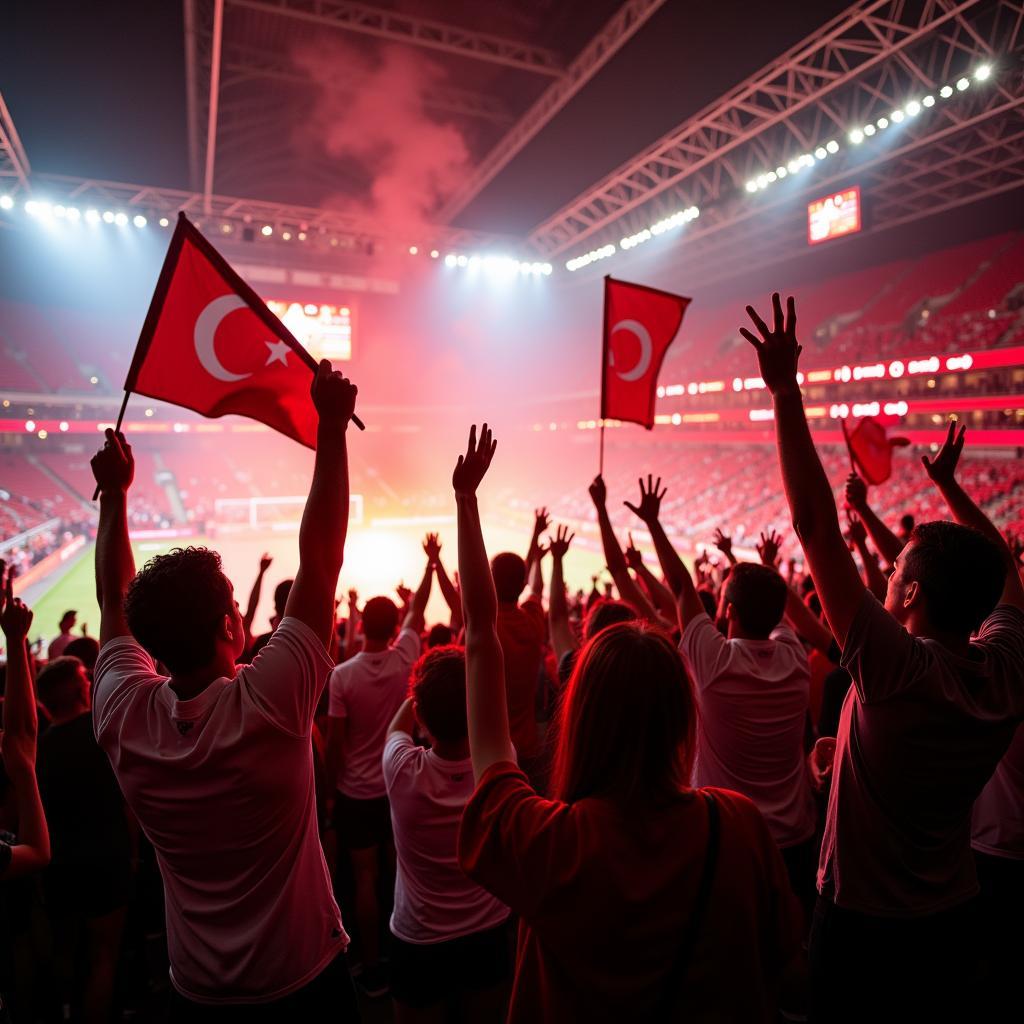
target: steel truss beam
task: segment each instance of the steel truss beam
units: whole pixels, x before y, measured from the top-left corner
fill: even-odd
[[[284,54],[241,44],[225,38],[222,68],[222,92],[237,86],[246,86],[254,81],[265,80],[309,87],[314,82]],[[420,97],[425,108],[442,113],[477,119],[505,126],[512,124],[513,118],[506,104],[498,98],[477,91],[436,84]],[[360,78],[343,67],[338,67],[331,84],[339,94],[354,93],[361,85]]]
[[[0,179],[16,179],[22,188],[28,188],[28,177],[31,172],[30,165],[11,116],[1,94],[0,96]]]
[[[512,40],[398,12],[341,0],[229,0],[231,6],[279,16],[323,27],[365,34],[395,42],[423,47],[477,60],[553,77],[561,76],[563,69],[562,59],[554,51],[524,42]]]
[[[902,0],[861,0],[798,45],[671,132],[533,230],[530,241],[547,259],[568,250],[580,251],[630,233],[629,223],[648,223],[659,218],[659,210],[679,208],[678,195],[703,208],[743,189],[745,181],[831,138],[844,138],[847,130],[890,111],[895,104],[934,89],[981,62],[1009,56],[1007,73],[978,88],[1010,95],[1020,46],[1024,4],[1019,0],[933,0],[910,4]]]
[[[461,212],[480,192],[552,119],[636,33],[663,4],[666,0],[627,0],[571,63],[562,75],[552,83],[480,163],[475,172],[446,203],[439,215],[439,220],[447,223]]]
[[[172,220],[180,209],[195,219],[250,225],[258,230],[265,223],[278,229],[305,230],[312,236],[334,236],[401,247],[415,244],[423,248],[493,250],[513,255],[522,249],[522,240],[496,234],[438,225],[387,225],[378,218],[313,207],[283,204],[215,194],[210,196],[210,214],[204,212],[204,192],[190,191],[60,175],[33,175],[33,183],[44,188],[49,198],[83,207],[90,206],[141,211],[152,217],[166,216]]]

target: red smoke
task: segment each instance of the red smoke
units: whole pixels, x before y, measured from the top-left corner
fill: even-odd
[[[427,221],[468,172],[469,153],[462,135],[453,125],[439,123],[426,113],[423,97],[445,78],[445,69],[418,52],[405,47],[382,46],[372,49],[336,40],[306,46],[292,54],[297,66],[307,72],[319,88],[313,110],[299,128],[306,143],[314,138],[327,154],[343,162],[356,163],[370,184],[366,195],[338,194],[323,204],[371,215],[386,223],[406,228]]]

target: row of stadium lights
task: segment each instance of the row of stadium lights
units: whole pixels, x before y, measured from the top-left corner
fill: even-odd
[[[619,244],[609,243],[567,261],[565,267],[572,272],[609,257],[621,250],[627,250],[662,233],[672,227],[680,227],[700,214],[697,207],[690,207],[633,235],[622,239]],[[832,139],[817,147],[813,151],[796,156],[785,164],[756,176],[745,183],[747,193],[756,193],[789,176],[797,174],[838,153],[841,147],[837,140]],[[914,99],[873,122],[851,130],[847,137],[850,145],[857,145],[890,126],[918,116],[924,109],[936,106],[936,96],[929,94],[920,99]],[[969,88],[972,80],[964,75],[952,85],[947,84],[938,91],[938,99],[947,100]],[[992,67],[986,63],[975,70],[973,77],[975,82],[983,82],[991,77]]]
[[[91,225],[108,224],[124,227],[131,223],[137,228],[145,228],[150,222],[143,212],[130,215],[124,211],[104,210],[93,208],[82,210],[74,205],[54,204],[44,200],[30,199],[24,203],[24,212],[43,222],[53,219],[76,223],[83,221]],[[554,269],[549,262],[523,261],[510,256],[470,254],[451,252],[444,256],[444,264],[450,268],[482,269],[498,275],[549,276]],[[306,225],[295,228],[286,228],[277,232],[279,238],[287,243],[294,239],[300,242],[306,241],[310,233]],[[15,207],[13,196],[0,194],[0,210],[9,211]],[[275,235],[275,226],[268,223],[259,227],[260,236],[269,239]],[[232,235],[236,229],[234,224],[224,220],[218,228],[223,235]],[[160,228],[168,228],[172,222],[168,217],[162,216],[156,221]],[[422,251],[418,245],[410,245],[407,252],[411,256],[418,256]],[[435,248],[429,250],[429,257],[434,260],[441,259],[441,252]],[[334,235],[328,241],[336,247],[340,240]]]

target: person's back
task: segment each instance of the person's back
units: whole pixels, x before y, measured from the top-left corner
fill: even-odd
[[[722,790],[688,791],[668,804],[626,807],[611,799],[589,798],[570,804],[538,798],[513,765],[495,765],[479,784],[464,818],[461,857],[465,870],[522,917],[517,978],[509,1020],[537,1021],[650,1019],[666,1001],[689,1019],[705,1021],[774,1021],[781,978],[800,946],[800,916],[779,853],[756,807],[742,795]],[[683,976],[673,970],[695,908],[708,843],[708,811],[702,793],[715,799],[720,820],[720,841],[712,886],[695,945]]]
[[[764,566],[741,562],[732,569],[725,591],[729,637],[725,639],[707,615],[698,615],[687,623],[679,647],[693,679],[700,709],[694,781],[697,786],[719,786],[739,791],[755,802],[780,848],[786,849],[811,840],[815,829],[815,809],[805,765],[805,740],[809,699],[809,671],[807,655],[796,633],[780,623],[788,589],[778,573]]]

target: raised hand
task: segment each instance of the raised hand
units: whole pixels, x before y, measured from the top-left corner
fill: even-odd
[[[322,358],[311,385],[311,396],[321,422],[328,422],[344,430],[353,415],[358,390],[356,386],[339,372],[332,369],[330,361]]]
[[[13,595],[13,583],[17,573],[13,566],[4,574],[5,563],[0,560],[0,626],[7,640],[8,649],[13,645],[23,643],[28,633],[33,617],[33,612],[18,598]]]
[[[457,495],[473,496],[490,465],[497,443],[486,423],[481,426],[479,444],[477,440],[476,425],[471,426],[466,454],[460,455],[452,477],[453,487]]]
[[[437,533],[428,533],[423,544],[423,548],[426,555],[431,564],[436,564],[439,558],[441,550],[441,545]]]
[[[574,533],[570,533],[567,526],[562,525],[557,527],[555,536],[549,542],[549,550],[553,559],[563,559],[568,550],[575,535]]]
[[[533,535],[535,541],[550,527],[550,518],[546,508],[535,509],[535,521]]]
[[[108,428],[104,431],[106,440],[103,446],[92,459],[90,464],[97,484],[97,490],[101,492],[119,492],[126,493],[130,487],[134,477],[134,460],[131,446],[126,440],[123,434]]]
[[[926,455],[921,457],[922,464],[931,480],[940,488],[946,484],[952,484],[955,479],[955,472],[964,444],[966,425],[961,425],[957,431],[957,422],[954,418],[949,423],[946,439],[937,455],[931,460]]]
[[[847,537],[848,541],[852,550],[866,543],[867,535],[866,527],[853,508],[848,508],[847,513],[848,524]]]
[[[772,294],[773,324],[771,330],[753,308],[748,304],[746,311],[760,334],[760,339],[746,328],[740,328],[740,333],[755,347],[762,378],[773,395],[785,392],[798,392],[797,375],[798,360],[802,349],[796,338],[796,322],[795,303],[792,297],[787,298],[787,310],[784,318],[780,297],[777,292]]]
[[[849,507],[857,511],[863,510],[867,504],[868,487],[865,481],[855,472],[850,472],[845,485],[845,501]]]
[[[760,542],[755,546],[763,564],[771,568],[777,568],[779,561],[778,553],[781,545],[782,537],[773,529],[766,534],[761,531]]]
[[[668,489],[661,489],[661,477],[655,481],[650,473],[647,479],[646,488],[642,477],[639,481],[641,495],[639,505],[635,506],[627,501],[623,503],[648,525],[657,521],[659,516],[661,502]]]
[[[721,529],[717,527],[713,540],[715,546],[727,559],[731,557],[732,553],[732,540],[731,536],[725,535]]]
[[[347,598],[350,608],[356,608],[358,601],[358,594],[356,589],[353,588],[348,590],[347,594]]]
[[[603,477],[599,474],[592,482],[589,487],[588,491],[596,507],[605,507],[607,495],[606,486]]]
[[[642,554],[636,547],[631,533],[628,533],[628,547],[624,550],[624,555],[628,566],[637,571],[643,564]]]
[[[400,581],[396,588],[396,592],[401,600],[403,606],[407,606],[410,602],[413,595],[413,591],[404,585],[404,581]]]
[[[271,565],[273,560],[271,556],[267,553],[265,553],[260,557],[259,568],[260,574],[265,574]]]

